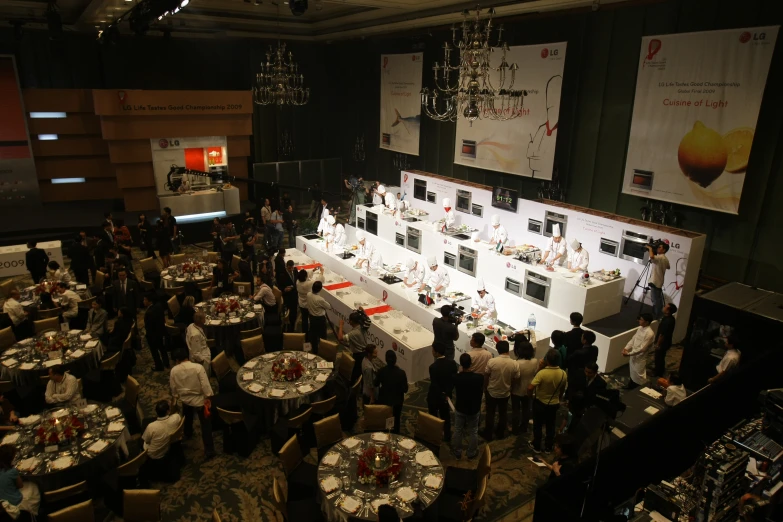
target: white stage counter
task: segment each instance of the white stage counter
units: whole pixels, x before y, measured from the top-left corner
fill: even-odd
[[[27,245],[14,245],[10,246],[0,247],[0,277],[7,277],[26,274],[28,273],[25,256],[28,250]],[[48,242],[38,242],[37,247],[46,251],[50,261],[57,261],[61,266],[65,266],[63,257],[61,241],[52,241]]]

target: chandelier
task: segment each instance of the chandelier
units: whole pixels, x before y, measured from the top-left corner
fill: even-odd
[[[353,151],[353,158],[355,162],[359,163],[365,161],[366,156],[365,152],[364,139],[363,133],[361,136],[357,136]]]
[[[491,44],[493,29],[492,17],[495,13],[494,9],[489,9],[485,20],[481,19],[480,6],[477,5],[473,16],[469,10],[463,11],[463,21],[461,25],[461,39],[457,40],[458,26],[452,25],[452,43],[444,42],[444,59],[442,63],[435,62],[433,66],[435,84],[431,92],[426,86],[421,92],[421,102],[427,116],[438,121],[456,121],[460,114],[471,123],[480,118],[503,121],[515,118],[523,114],[523,101],[528,92],[513,89],[517,64],[508,64],[506,54],[509,50],[508,44],[502,41],[503,25],[498,26],[496,45]],[[491,64],[491,57],[496,48],[500,50],[500,64],[493,68]],[[456,62],[452,65],[452,54],[455,50],[459,53]]]
[[[298,64],[293,61],[293,54],[289,50],[286,54],[286,44],[278,41],[276,49],[271,46],[266,54],[266,63],[261,63],[261,71],[256,76],[256,84],[253,89],[255,103],[261,105],[289,105],[298,106],[308,104],[310,89],[304,87],[304,75],[299,73]]]
[[[291,135],[287,130],[283,130],[278,139],[278,155],[281,157],[292,157],[295,152],[295,145]]]

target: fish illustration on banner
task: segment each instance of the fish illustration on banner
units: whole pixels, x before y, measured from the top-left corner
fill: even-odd
[[[381,92],[380,147],[387,150],[419,156],[421,115],[420,92],[422,83],[422,53],[381,55]]]

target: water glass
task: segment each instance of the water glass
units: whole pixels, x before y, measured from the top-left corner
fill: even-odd
[[[346,474],[343,474],[342,479],[342,483],[344,491],[349,491],[351,486],[351,481],[350,477]]]
[[[371,480],[369,485],[371,491],[375,491],[377,488],[377,481],[375,480]]]

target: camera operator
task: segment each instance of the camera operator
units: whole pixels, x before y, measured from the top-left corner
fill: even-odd
[[[434,319],[432,324],[434,336],[433,347],[437,344],[442,345],[445,349],[445,358],[454,362],[455,348],[454,341],[459,338],[458,326],[462,320],[453,313],[452,305],[443,305],[441,308],[441,317]]]
[[[355,382],[356,378],[361,374],[362,362],[364,358],[367,345],[367,333],[371,324],[371,320],[366,314],[362,307],[359,307],[349,315],[348,322],[351,327],[350,332],[344,333],[345,320],[340,319],[337,337],[341,344],[349,348],[352,356],[355,361],[351,382]]]
[[[664,296],[663,292],[665,273],[670,267],[669,261],[665,254],[669,249],[669,245],[663,241],[659,240],[646,245],[649,252],[649,262],[652,264],[651,273],[648,285],[651,290],[651,295],[654,319],[661,319],[664,305]]]

